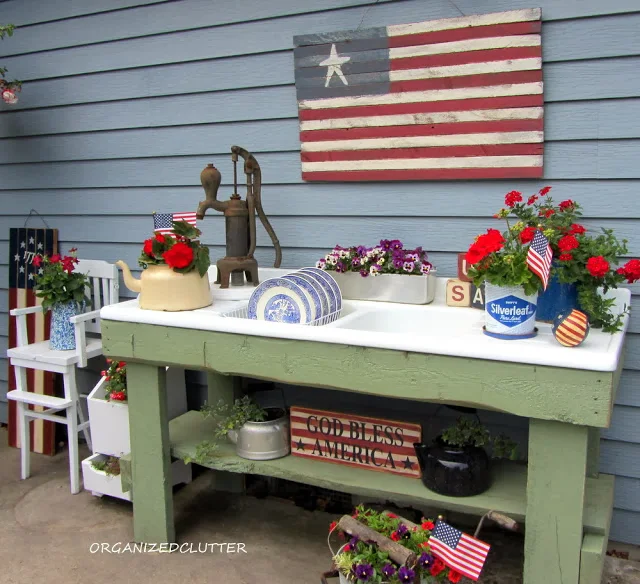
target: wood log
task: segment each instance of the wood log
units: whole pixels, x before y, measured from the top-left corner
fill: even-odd
[[[391,560],[400,565],[414,565],[417,559],[414,553],[400,544],[395,542],[365,525],[349,515],[345,515],[338,521],[338,527],[347,533],[352,536],[356,536],[361,540],[366,542],[371,541],[375,543],[380,550],[388,553]]]

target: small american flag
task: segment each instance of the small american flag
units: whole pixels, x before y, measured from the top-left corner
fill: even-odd
[[[429,545],[434,556],[440,559],[448,566],[474,581],[478,580],[490,548],[488,544],[464,533],[444,522],[438,521],[428,541]]]
[[[173,222],[185,221],[194,227],[197,227],[196,212],[184,212],[182,213],[154,213],[153,217],[154,219],[154,232],[162,234],[172,234],[173,226]]]
[[[539,276],[543,283],[545,291],[548,284],[550,269],[553,253],[547,238],[540,231],[536,231],[535,235],[530,245],[527,256],[527,263],[531,271],[535,274]]]

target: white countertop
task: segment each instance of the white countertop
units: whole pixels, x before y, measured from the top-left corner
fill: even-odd
[[[246,304],[246,301],[219,300],[217,290],[213,291],[214,302],[210,307],[184,312],[165,312],[139,309],[137,298],[101,308],[101,318],[107,320],[257,336],[361,346],[433,354],[601,371],[613,371],[617,368],[629,316],[625,317],[624,330],[613,335],[592,329],[582,345],[572,348],[562,346],[553,337],[550,324],[536,323],[538,335],[530,339],[500,340],[483,335],[484,311],[471,308],[448,307],[445,303],[444,289],[447,278],[439,278],[435,301],[427,305],[411,305],[381,302],[343,300],[342,317],[333,323],[322,326],[310,326],[276,323],[220,316]],[[390,332],[347,328],[354,317],[369,312],[377,312],[382,320],[391,317],[403,323],[402,332]],[[630,303],[630,292],[626,289],[617,289],[608,293],[616,298],[618,307]],[[290,272],[295,270],[261,269],[261,278]]]

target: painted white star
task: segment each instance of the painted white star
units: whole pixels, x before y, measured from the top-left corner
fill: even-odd
[[[29,281],[30,280],[33,280],[34,278],[33,272],[32,274],[31,272],[28,276]]]
[[[26,246],[26,242],[22,241],[20,245],[22,247],[20,248],[25,248]]]
[[[29,240],[29,245],[33,245],[35,242],[34,238],[32,236]]]
[[[20,266],[19,271],[20,273],[24,273],[25,269],[24,266]]]
[[[38,274],[41,275],[43,274],[43,268],[41,268],[38,270]]]
[[[328,58],[319,63],[319,65],[328,67],[326,75],[325,87],[328,87],[333,74],[336,74],[342,81],[344,85],[348,85],[348,82],[341,69],[342,65],[350,60],[350,57],[340,57],[337,52],[335,44],[332,44],[330,55]]]
[[[40,241],[37,245],[37,249],[43,249],[43,245]]]
[[[19,262],[20,257],[19,254],[15,254],[14,259],[14,261]]]

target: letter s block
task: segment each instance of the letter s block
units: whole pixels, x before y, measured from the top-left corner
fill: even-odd
[[[471,304],[471,284],[468,282],[464,282],[458,279],[447,279],[446,300],[446,304],[449,306],[462,307],[469,307]]]

